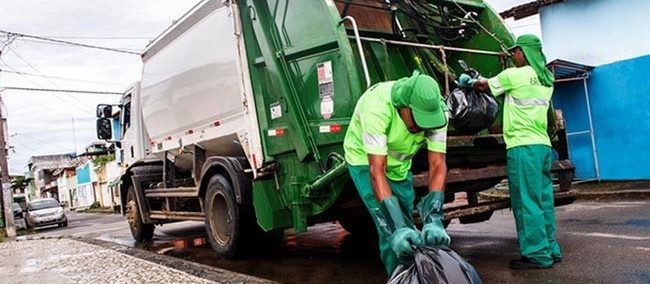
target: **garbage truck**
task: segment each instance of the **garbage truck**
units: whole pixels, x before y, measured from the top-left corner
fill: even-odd
[[[513,36],[498,14],[483,0],[272,0],[209,0],[199,3],[149,44],[141,55],[143,66],[140,80],[125,92],[118,105],[102,104],[97,107],[97,129],[99,138],[115,143],[123,170],[119,182],[121,204],[134,238],[139,241],[151,240],[156,225],[185,220],[204,221],[209,243],[221,258],[236,258],[253,243],[281,241],[283,231],[290,228],[299,233],[318,223],[338,221],[343,228],[356,235],[375,230],[346,169],[342,144],[357,100],[372,84],[406,77],[416,69],[437,79],[443,95],[448,96],[455,86],[454,81],[463,71],[461,61],[489,77],[512,65],[507,47],[514,43]],[[509,207],[508,198],[481,198],[480,193],[495,186],[506,177],[506,154],[500,114],[492,126],[471,135],[448,129],[446,222],[457,218],[464,224],[488,220],[495,210]],[[551,108],[549,112],[549,129],[556,155],[552,170],[560,187],[556,193],[556,205],[573,202],[570,186],[574,169],[566,151],[566,138],[560,112]],[[428,176],[426,154],[425,148],[413,158],[414,187],[418,195],[425,194]],[[457,193],[465,194],[466,201],[452,202]]]

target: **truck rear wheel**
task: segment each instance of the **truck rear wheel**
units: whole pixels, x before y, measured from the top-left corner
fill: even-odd
[[[134,239],[138,242],[144,242],[151,241],[153,237],[154,231],[154,224],[145,224],[142,219],[140,215],[139,208],[135,196],[135,188],[131,184],[128,189],[126,203],[126,213],[127,219],[131,233]]]
[[[238,256],[240,245],[241,222],[239,209],[236,202],[232,187],[229,182],[224,176],[217,174],[211,178],[208,184],[205,199],[205,213],[206,231],[210,243],[212,247],[219,256],[228,259],[232,259]]]

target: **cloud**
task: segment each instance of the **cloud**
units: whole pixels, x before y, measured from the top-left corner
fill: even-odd
[[[61,40],[140,51],[146,44],[197,3],[199,0],[139,0],[110,0],[98,1],[76,0],[42,1],[30,0],[3,1],[3,6],[0,10],[0,29],[27,34],[51,37],[65,37]],[[96,140],[94,114],[97,103],[117,103],[120,96],[15,91],[6,89],[2,94],[10,132],[9,143],[12,149],[9,153],[10,174],[23,174],[26,170],[26,163],[30,156],[68,153],[76,150],[81,152],[86,145]],[[0,69],[53,76],[80,80],[48,79],[36,76],[23,76],[0,71],[0,86],[15,86],[40,88],[115,91],[121,92],[140,77],[141,61],[138,56],[65,45],[45,43],[27,39],[16,39],[0,56],[7,64],[0,62]],[[7,39],[4,35],[0,36],[0,48]]]

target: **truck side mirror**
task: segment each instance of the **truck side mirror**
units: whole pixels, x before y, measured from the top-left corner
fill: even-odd
[[[96,125],[97,131],[97,135],[98,139],[103,140],[110,140],[112,137],[112,124],[110,119],[106,118],[98,118],[97,121]]]
[[[110,105],[104,104],[100,104],[97,106],[96,115],[99,118],[108,118],[112,117],[112,106]]]

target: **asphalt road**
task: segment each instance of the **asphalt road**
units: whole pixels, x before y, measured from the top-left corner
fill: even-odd
[[[452,238],[452,248],[475,266],[484,283],[650,283],[650,201],[611,201],[607,202],[580,202],[557,208],[558,230],[558,239],[564,253],[564,260],[551,269],[531,271],[513,271],[508,268],[509,259],[519,258],[513,217],[509,210],[497,211],[488,222],[464,225],[453,222],[447,230]],[[283,246],[274,251],[250,255],[246,259],[235,261],[219,260],[208,245],[194,247],[174,248],[173,242],[181,239],[190,240],[202,237],[204,229],[201,222],[180,222],[157,228],[154,245],[148,249],[169,255],[238,272],[287,283],[381,283],[387,280],[376,251],[376,240],[349,235],[335,223],[323,224],[313,227],[306,233],[295,235],[287,230]],[[124,217],[117,215],[70,213],[68,228],[46,228],[37,230],[28,237],[84,237],[110,241],[130,246],[137,246],[131,237]]]

